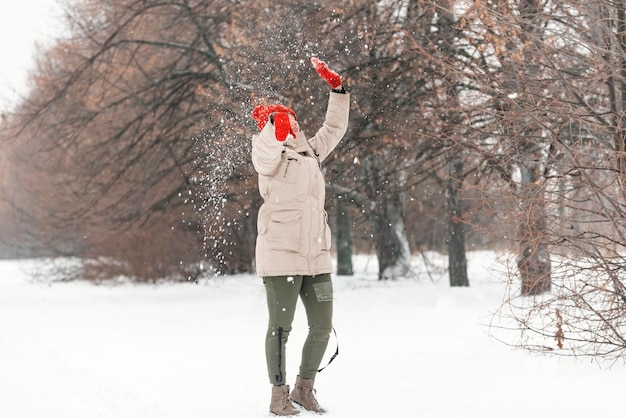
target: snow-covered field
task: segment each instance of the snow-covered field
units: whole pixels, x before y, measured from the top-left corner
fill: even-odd
[[[270,389],[266,376],[263,349],[266,318],[263,286],[257,277],[242,276],[214,279],[196,285],[188,284],[95,286],[87,283],[54,283],[31,280],[29,272],[33,262],[0,261],[0,417],[5,418],[229,418],[267,417]],[[626,386],[626,367],[619,364],[607,370],[587,361],[530,355],[495,341],[489,336],[491,315],[501,304],[505,288],[493,267],[493,253],[470,253],[470,288],[449,288],[444,274],[394,282],[376,281],[374,259],[360,257],[355,277],[335,277],[335,321],[341,355],[317,379],[318,398],[331,418],[426,417],[430,418],[549,417],[623,417]],[[294,381],[306,325],[300,305],[289,342],[288,379]],[[333,351],[335,342],[332,338],[328,354]]]

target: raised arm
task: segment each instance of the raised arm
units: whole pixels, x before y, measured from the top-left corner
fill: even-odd
[[[289,134],[293,134],[290,127],[289,114],[296,116],[296,113],[291,109],[285,106],[279,105],[268,105],[270,106],[259,105],[253,109],[252,116],[257,122],[260,133],[253,137],[252,146],[252,161],[256,171],[260,174],[265,175],[270,175],[276,170],[280,163],[284,142],[287,138]]]
[[[330,95],[325,120],[322,127],[309,141],[318,155],[320,161],[323,161],[337,145],[344,135],[348,127],[350,100],[350,96],[343,87],[341,77],[335,72],[329,69],[326,63],[320,60],[316,57],[312,57],[311,61],[315,69],[322,78],[329,84],[332,89]]]

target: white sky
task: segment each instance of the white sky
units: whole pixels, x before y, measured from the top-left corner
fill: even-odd
[[[28,71],[34,68],[35,60],[35,42],[46,44],[59,32],[61,9],[56,0],[2,0],[0,4],[0,111],[7,110],[14,104],[18,96],[26,91]]]

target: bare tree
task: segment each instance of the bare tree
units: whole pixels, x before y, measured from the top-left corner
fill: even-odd
[[[502,57],[504,71],[498,85],[501,89],[499,123],[514,141],[500,142],[494,165],[509,175],[512,195],[519,208],[521,256],[512,264],[510,297],[503,309],[522,331],[521,347],[553,353],[611,359],[623,358],[625,352],[624,325],[625,289],[620,267],[623,263],[624,233],[624,207],[621,164],[623,155],[621,71],[621,56],[624,49],[619,28],[622,6],[596,1],[571,4],[522,2],[518,5],[500,4],[490,15],[500,22],[496,25],[517,48],[506,48],[510,52],[517,50],[519,59],[513,59],[513,54]],[[522,285],[519,293],[514,290],[516,277],[521,277]]]
[[[198,244],[203,239],[179,220],[183,213],[191,214],[193,208],[184,195],[193,188],[191,178],[203,157],[191,137],[195,136],[206,104],[196,93],[199,84],[211,82],[216,95],[211,102],[215,112],[227,113],[230,107],[220,100],[219,92],[228,87],[218,52],[221,28],[228,23],[231,3],[215,1],[202,3],[120,0],[104,4],[88,1],[81,2],[67,12],[71,35],[45,54],[33,79],[33,90],[16,115],[21,160],[28,163],[33,174],[24,206],[30,208],[46,229],[77,231],[78,240],[65,234],[56,234],[63,241],[79,241],[69,252],[91,258],[108,257],[130,263],[137,255],[135,251],[158,238],[163,243],[169,243],[159,255],[161,261],[147,259],[144,263],[182,265],[200,259]],[[186,231],[187,239],[177,239],[162,232],[172,230]],[[140,236],[137,227],[153,233],[138,241],[128,238]],[[169,275],[172,269],[166,268],[150,275]],[[166,261],[164,254],[177,254]],[[37,181],[36,173],[44,177]]]

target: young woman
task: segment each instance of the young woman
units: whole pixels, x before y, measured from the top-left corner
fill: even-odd
[[[320,164],[335,148],[347,130],[349,113],[350,97],[343,87],[341,77],[320,60],[312,58],[315,68],[331,87],[325,121],[315,135],[309,138],[301,131],[294,110],[282,105],[257,106],[252,113],[260,131],[252,140],[252,162],[258,174],[259,190],[264,201],[258,213],[258,234],[256,248],[256,273],[262,277],[266,290],[269,321],[265,344],[268,374],[272,389],[270,412],[280,416],[297,415],[300,411],[290,402],[295,402],[311,412],[324,413],[314,395],[314,380],[327,346],[332,328],[333,295],[331,277],[333,267],[330,252],[331,238],[324,208],[325,184]],[[298,297],[303,301],[310,331],[303,347],[299,373],[292,393],[286,383],[286,345],[290,331]]]

